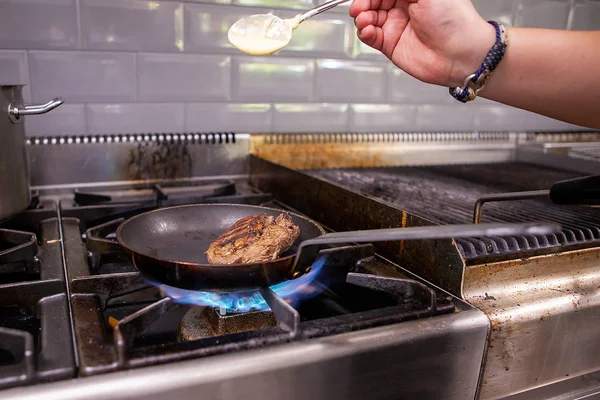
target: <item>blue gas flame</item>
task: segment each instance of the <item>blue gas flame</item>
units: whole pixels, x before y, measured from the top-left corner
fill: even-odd
[[[269,306],[257,290],[248,291],[228,292],[219,293],[217,292],[206,292],[192,291],[173,287],[153,282],[167,296],[171,298],[178,303],[213,307],[221,310],[221,313],[246,312],[253,310],[260,311],[270,310]],[[308,299],[319,294],[322,290],[323,285],[316,281],[326,261],[326,257],[320,257],[313,265],[311,271],[298,278],[280,283],[270,288],[280,297],[293,306],[304,300]]]

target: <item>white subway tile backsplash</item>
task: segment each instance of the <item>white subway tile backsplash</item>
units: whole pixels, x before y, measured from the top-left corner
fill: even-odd
[[[279,0],[232,0],[232,3],[236,5],[251,6],[265,7],[274,8],[287,8],[292,9],[307,10],[313,7],[313,0],[287,0],[283,2]]]
[[[522,128],[525,120],[526,112],[522,110],[496,103],[491,102],[489,103],[480,105],[474,116],[474,126],[476,130],[483,132],[517,131]]]
[[[289,45],[271,57],[249,57],[231,46],[226,38],[229,27],[243,16],[271,12],[286,19],[328,0],[129,0],[0,0],[0,84],[24,84],[23,96],[26,103],[40,103],[61,95],[67,102],[49,114],[27,118],[25,123],[27,135],[65,135],[114,133],[208,131],[256,132],[429,131],[558,131],[584,129],[484,99],[465,105],[454,101],[446,88],[421,82],[398,69],[384,55],[358,41],[352,18],[348,16],[350,1],[303,23],[296,29]],[[600,30],[600,0],[471,0],[485,20],[495,20],[507,25],[578,30]]]
[[[178,133],[184,131],[185,123],[185,111],[183,103],[123,103],[119,104],[87,104],[87,134],[119,134],[152,133]]]
[[[138,57],[138,100],[143,101],[225,101],[229,99],[231,82],[231,57],[224,55],[169,54],[150,54],[140,53]]]
[[[32,99],[37,102],[46,101],[59,95],[69,102],[131,101],[135,99],[135,55],[127,53],[99,52],[38,51],[31,51],[29,55],[29,64],[31,76]]]
[[[389,83],[389,101],[394,102],[420,104],[449,104],[457,101],[451,97],[447,88],[422,82],[406,73],[391,63],[388,65]]]
[[[521,0],[516,26],[535,28],[566,29],[570,7],[569,2],[564,0]]]
[[[563,131],[581,130],[586,129],[577,126],[553,119],[545,116],[530,112],[525,112],[523,124],[521,128],[525,131]]]
[[[83,135],[86,133],[85,106],[82,104],[62,104],[62,105],[48,113],[40,115],[30,116],[25,116],[25,131],[27,136],[45,136],[68,135]]]
[[[188,103],[186,106],[186,119],[185,128],[187,132],[227,132],[250,133],[267,133],[271,131],[272,115],[272,107],[270,104],[210,103]]]
[[[27,56],[26,51],[16,50],[0,50],[0,85],[16,85],[18,84],[25,85],[29,84],[29,76],[27,62]]]
[[[411,132],[416,130],[416,116],[417,106],[411,105],[368,104],[355,104],[351,106],[350,123],[350,130],[353,132]]]
[[[338,57],[342,58],[347,57],[351,54],[354,37],[353,32],[354,28],[351,19],[337,14],[325,14],[314,17],[302,23],[295,31],[289,44],[283,49],[276,54],[285,55],[293,55],[299,53],[307,54],[315,56]],[[276,14],[282,18],[293,18],[298,12],[290,11],[281,11]]]
[[[379,51],[372,48],[363,43],[357,36],[357,31],[354,27],[353,34],[353,44],[352,53],[353,57],[359,59],[381,61],[385,61],[389,62],[389,59]]]
[[[81,23],[83,47],[87,49],[108,50],[165,51],[176,51],[183,50],[183,7],[181,3],[165,1],[127,0],[81,0]]]
[[[348,132],[348,104],[308,103],[301,103],[299,104],[275,104],[274,108],[273,127],[273,132],[294,132],[298,133],[313,132]]]
[[[362,61],[355,61],[327,59],[323,60],[317,60],[317,67],[315,89],[315,94],[316,100],[334,102],[345,102],[349,101],[366,102],[381,102],[385,101],[386,89],[386,66],[382,63],[374,63]]]
[[[242,57],[233,57],[233,70],[232,97],[234,101],[251,102],[290,101],[312,101],[313,95],[314,61],[310,59],[274,57]]]
[[[577,0],[574,5],[573,14],[570,29],[575,30],[600,30],[600,1],[596,0]]]
[[[458,104],[456,105],[424,105],[418,106],[417,115],[417,128],[419,131],[450,132],[468,132],[474,130],[474,118],[478,109],[478,105],[472,104]]]
[[[0,48],[44,49],[49,48],[69,49],[77,47],[79,38],[77,25],[76,0],[1,0],[0,5],[0,15],[2,19],[0,26]]]
[[[510,26],[514,25],[514,18],[517,11],[518,4],[518,0],[496,0],[492,1],[486,0],[473,0],[473,4],[482,17],[487,20],[493,20],[505,25]]]
[[[193,52],[214,52],[241,53],[230,44],[227,37],[228,31],[231,25],[241,18],[253,14],[264,14],[274,11],[271,9],[263,9],[243,7],[202,4],[184,4],[185,24],[185,50]]]

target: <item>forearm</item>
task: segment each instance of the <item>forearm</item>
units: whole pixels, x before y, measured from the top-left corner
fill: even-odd
[[[494,72],[486,88],[481,92],[479,96],[578,125],[600,129],[600,32],[582,32],[516,28],[509,28],[509,44],[504,58]]]

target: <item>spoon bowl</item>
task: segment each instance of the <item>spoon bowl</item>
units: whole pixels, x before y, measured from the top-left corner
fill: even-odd
[[[232,25],[228,33],[228,38],[231,44],[237,48],[249,54],[256,55],[262,55],[271,54],[287,45],[290,41],[292,37],[292,32],[297,23],[295,18],[289,19],[282,19],[272,14],[255,14],[241,19]]]
[[[297,28],[300,23],[314,16],[350,0],[332,0],[294,17],[289,19],[282,19],[272,14],[257,14],[242,18],[233,24],[230,28],[228,34],[229,42],[235,47],[248,54],[255,55],[266,55],[271,54],[285,47],[291,40],[293,30]]]

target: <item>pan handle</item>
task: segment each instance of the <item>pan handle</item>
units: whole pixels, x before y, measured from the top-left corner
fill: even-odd
[[[314,261],[322,245],[349,243],[365,243],[410,240],[441,239],[479,237],[537,235],[558,233],[561,229],[560,225],[555,223],[518,223],[514,224],[492,223],[474,224],[431,226],[354,231],[329,233],[302,242],[299,246],[294,263],[292,274],[300,267],[310,266]]]
[[[549,198],[554,204],[561,205],[600,205],[600,175],[596,175],[560,181],[553,184],[549,190],[539,190],[520,192],[514,192],[482,195],[476,202],[474,210],[473,222],[477,224],[481,222],[483,205],[487,202],[509,201],[516,200],[525,200],[541,198]]]
[[[589,176],[556,182],[552,185],[549,192],[549,197],[555,204],[568,205],[600,205],[600,175],[593,176]]]

